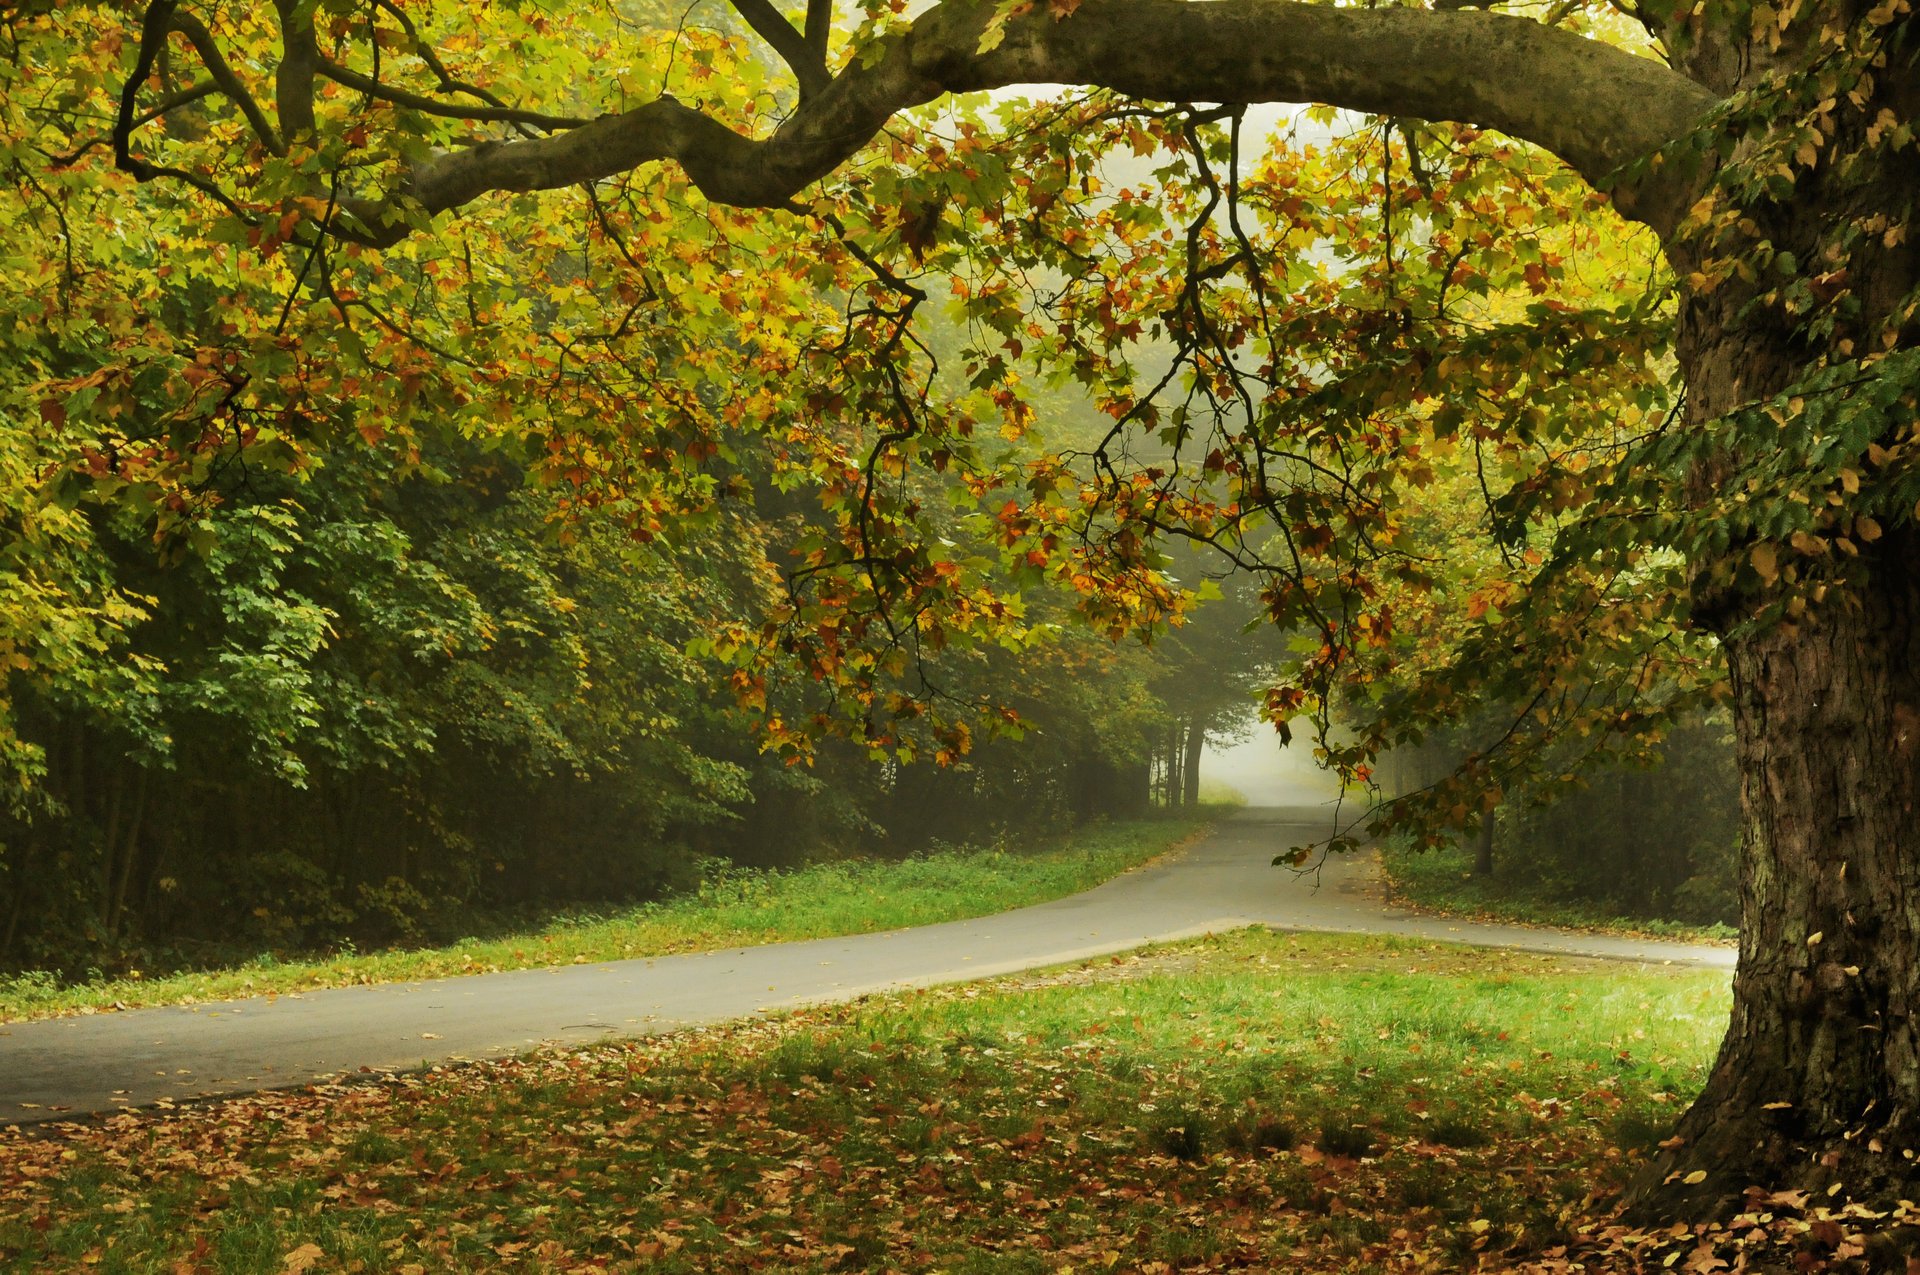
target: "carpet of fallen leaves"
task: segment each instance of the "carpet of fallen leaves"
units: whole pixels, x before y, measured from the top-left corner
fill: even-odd
[[[1270,935],[1114,963],[1058,977],[928,993],[671,1036],[67,1125],[39,1135],[0,1131],[0,1268],[189,1272],[694,1271],[1206,1272],[1215,1271],[1920,1271],[1877,1243],[1920,1220],[1911,1204],[1876,1213],[1839,1201],[1755,1192],[1742,1216],[1716,1227],[1637,1232],[1610,1222],[1608,1208],[1635,1155],[1618,1148],[1623,1128],[1654,1128],[1675,1101],[1655,1073],[1490,1032],[1452,1049],[1444,1032],[1415,1030],[1422,974],[1382,982],[1364,970],[1304,973],[1249,956]],[[1261,979],[1326,984],[1320,1017],[1266,1024]],[[1566,996],[1612,975],[1561,971],[1535,984],[1507,973],[1488,994]],[[1424,1012],[1473,1010],[1469,987]]]

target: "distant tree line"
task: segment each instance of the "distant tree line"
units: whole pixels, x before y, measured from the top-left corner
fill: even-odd
[[[1475,814],[1460,836],[1476,874],[1529,882],[1528,893],[1546,901],[1587,903],[1622,916],[1705,924],[1738,922],[1739,792],[1731,724],[1723,713],[1693,713],[1669,729],[1662,738],[1630,755],[1583,767],[1569,745],[1562,774],[1501,794],[1491,815]],[[1438,782],[1487,746],[1502,720],[1491,711],[1393,753],[1383,777],[1393,791],[1408,792]]]

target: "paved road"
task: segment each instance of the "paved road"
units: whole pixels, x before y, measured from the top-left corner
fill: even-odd
[[[1369,860],[1343,860],[1305,877],[1269,865],[1276,851],[1326,835],[1331,823],[1326,807],[1245,809],[1183,855],[1076,896],[986,918],[876,934],[648,959],[310,992],[299,995],[0,1025],[0,1123],[30,1123],[171,1100],[294,1085],[358,1071],[404,1069],[436,1061],[516,1054],[544,1042],[646,1034],[879,991],[967,980],[1255,924],[1304,930],[1382,933],[1563,954],[1731,967],[1732,950],[1438,919],[1391,909],[1380,901]]]

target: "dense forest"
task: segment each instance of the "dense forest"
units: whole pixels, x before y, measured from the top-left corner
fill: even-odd
[[[210,480],[221,499],[194,524],[195,543],[157,553],[148,521],[114,508],[44,506],[35,489],[49,456],[15,431],[6,498],[19,532],[4,579],[14,624],[38,623],[32,675],[11,680],[6,726],[16,782],[0,833],[0,965],[26,968],[156,966],[205,946],[279,948],[421,939],[502,910],[648,898],[694,881],[709,859],[775,866],[1058,828],[1096,815],[1195,801],[1200,741],[1244,710],[1260,656],[1241,631],[1247,615],[1222,596],[1158,644],[1119,646],[1067,626],[1025,649],[929,661],[945,695],[988,698],[1020,714],[1022,727],[943,759],[825,739],[804,765],[764,751],[759,714],[806,712],[805,679],[772,685],[752,712],[738,704],[727,664],[711,656],[715,631],[763,621],[783,590],[779,571],[803,525],[767,487],[760,502],[718,511],[694,533],[642,543],[602,520],[555,521],[554,502],[513,449],[423,430],[419,454],[399,473],[386,457],[348,450],[298,477],[246,465]]]

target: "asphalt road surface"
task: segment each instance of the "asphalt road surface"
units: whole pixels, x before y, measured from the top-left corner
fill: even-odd
[[[0,1123],[34,1123],[129,1107],[303,1084],[361,1072],[409,1069],[440,1061],[513,1055],[543,1044],[649,1034],[863,994],[968,980],[1258,924],[1287,929],[1388,934],[1524,950],[1661,963],[1732,967],[1732,949],[1423,917],[1382,903],[1370,857],[1339,860],[1305,876],[1270,865],[1276,852],[1327,835],[1333,816],[1324,805],[1245,809],[1185,853],[1069,898],[993,916],[906,930],[694,954],[482,975],[0,1025]]]

